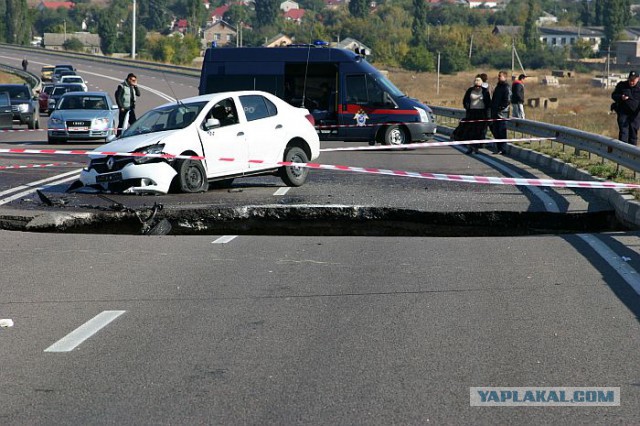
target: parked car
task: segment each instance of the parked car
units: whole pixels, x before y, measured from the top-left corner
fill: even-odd
[[[81,184],[99,189],[129,193],[168,193],[170,189],[182,192],[199,192],[207,190],[209,181],[222,181],[228,185],[235,177],[263,174],[278,174],[288,186],[300,186],[307,180],[308,168],[293,166],[278,166],[276,162],[287,161],[305,163],[319,156],[319,139],[314,127],[313,118],[307,109],[292,106],[275,96],[262,91],[239,91],[204,95],[166,104],[149,111],[123,132],[121,138],[99,147],[97,151],[112,151],[137,153],[205,156],[205,160],[93,155],[89,164],[80,174]],[[233,161],[217,161],[222,158],[233,158]]]
[[[73,76],[77,75],[75,71],[73,71],[65,69],[60,69],[56,68],[52,76],[52,83],[57,84],[61,83],[61,78],[64,76]]]
[[[8,92],[0,92],[0,128],[12,128],[13,124],[13,116],[11,104],[11,100]]]
[[[55,68],[55,66],[50,65],[46,65],[41,68],[41,80],[44,81],[51,81],[52,79],[53,72]]]
[[[115,135],[119,112],[118,107],[106,92],[66,92],[60,99],[56,109],[51,115],[48,122],[48,140],[49,144],[66,142],[68,140],[85,140],[106,139]]]
[[[38,97],[34,96],[30,87],[25,84],[2,84],[0,87],[0,92],[6,92],[9,94],[11,102],[13,115],[13,120],[17,120],[21,124],[27,124],[29,129],[39,129]]]
[[[49,115],[55,109],[58,101],[65,93],[70,92],[74,92],[85,91],[83,86],[76,84],[56,84],[49,96],[48,105],[48,109]]]
[[[40,113],[44,113],[48,112],[48,103],[49,97],[52,91],[53,91],[54,85],[50,84],[46,84],[42,86],[42,87],[38,96],[39,106]]]
[[[85,91],[89,91],[88,90],[85,80],[81,76],[77,75],[62,75],[59,80],[60,85],[61,84],[78,84],[83,86]]]

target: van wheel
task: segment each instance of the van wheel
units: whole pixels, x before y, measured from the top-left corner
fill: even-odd
[[[177,160],[175,167],[177,174],[174,180],[174,187],[181,192],[188,193],[194,193],[207,191],[208,183],[205,170],[200,161],[188,160]]]
[[[280,177],[287,186],[294,187],[298,187],[304,184],[307,178],[309,172],[308,168],[296,166],[283,166],[280,170]],[[284,162],[303,163],[308,163],[308,158],[304,150],[295,146],[287,148],[284,157]]]
[[[392,126],[387,127],[384,133],[384,137],[383,142],[386,145],[399,145],[406,144],[408,139],[405,131],[399,126],[395,125],[390,125]]]

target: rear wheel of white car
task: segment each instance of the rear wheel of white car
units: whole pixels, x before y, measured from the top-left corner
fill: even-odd
[[[193,193],[206,191],[208,187],[208,183],[205,170],[201,162],[193,160],[179,160],[176,164],[175,168],[178,173],[176,177],[177,181],[177,189],[185,193]]]
[[[309,170],[305,167],[293,166],[283,166],[280,170],[280,177],[287,186],[296,187],[303,185],[307,178]],[[308,163],[308,156],[302,148],[294,146],[287,148],[284,157],[284,162],[303,163]]]

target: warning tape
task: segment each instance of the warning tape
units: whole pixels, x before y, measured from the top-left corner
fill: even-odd
[[[640,189],[640,184],[622,183],[607,181],[584,181],[526,178],[513,178],[447,174],[373,168],[360,167],[341,165],[332,165],[313,163],[279,162],[270,162],[263,160],[246,160],[251,164],[265,164],[276,167],[283,166],[338,171],[416,178],[422,179],[469,183],[526,186],[553,187],[584,188],[595,189],[599,188],[622,189]],[[200,156],[161,154],[129,153],[98,151],[43,149],[45,150],[27,149],[0,149],[0,152],[13,153],[54,154],[73,155],[102,155],[175,159],[205,160],[207,158]],[[221,157],[213,161],[233,162],[238,160],[234,158]],[[485,139],[482,143],[488,143]]]
[[[345,128],[370,127],[397,125],[417,123],[418,122],[384,122],[382,123],[377,123],[355,124],[347,124],[317,125],[313,126],[317,129]],[[468,120],[463,118],[459,120],[464,123],[483,122],[508,121],[512,118],[495,118],[475,120]]]
[[[410,148],[423,148],[430,147],[451,146],[462,145],[479,144],[517,142],[524,142],[548,140],[555,140],[555,138],[516,138],[512,139],[484,139],[478,140],[456,141],[434,142],[427,142],[397,145],[368,146],[364,146],[340,148],[328,148],[320,149],[320,152],[355,151],[368,151],[391,150],[404,150]]]
[[[57,167],[72,166],[76,166],[79,164],[75,162],[65,162],[61,163],[57,163],[37,164],[18,165],[0,166],[0,170],[15,169],[36,168]]]

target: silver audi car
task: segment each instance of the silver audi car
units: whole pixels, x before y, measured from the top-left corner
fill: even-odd
[[[55,110],[50,117],[48,123],[48,144],[62,143],[71,140],[92,140],[99,139],[106,140],[115,137],[118,118],[118,107],[106,92],[67,92],[60,99]]]

